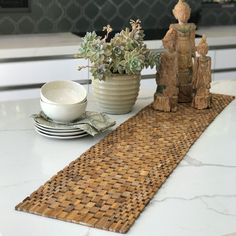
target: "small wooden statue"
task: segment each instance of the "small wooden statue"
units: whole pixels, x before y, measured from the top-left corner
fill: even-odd
[[[193,60],[195,57],[195,34],[196,26],[192,23],[188,23],[189,17],[190,19],[191,9],[187,3],[183,0],[179,0],[173,9],[173,13],[175,17],[179,22],[175,24],[171,24],[169,30],[173,33],[169,34],[167,32],[169,39],[167,40],[173,40],[178,59],[178,69],[179,91],[179,99],[178,97],[179,102],[192,102],[192,87],[193,65]]]
[[[193,97],[192,106],[197,109],[205,109],[210,107],[211,105],[211,95],[209,89],[210,91],[211,75],[211,58],[208,56],[206,56],[208,52],[208,45],[206,41],[206,37],[204,36],[203,36],[198,46],[197,47],[197,51],[199,55],[200,56],[195,59],[194,68],[193,85]]]
[[[155,110],[166,111],[164,112],[169,112],[173,111],[174,113],[177,109],[178,97],[178,86],[177,73],[178,69],[177,60],[177,55],[175,51],[174,43],[172,40],[168,40],[169,36],[174,32],[171,29],[164,38],[163,41],[163,46],[168,50],[161,54],[161,55],[159,71],[157,72],[156,81],[158,85],[157,90],[154,96],[154,100],[153,107]]]

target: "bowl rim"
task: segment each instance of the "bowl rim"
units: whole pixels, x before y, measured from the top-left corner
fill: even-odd
[[[71,105],[83,103],[86,99],[87,101],[87,91],[84,87],[83,85],[78,82],[76,82],[72,80],[53,80],[55,81],[50,81],[43,84],[40,89],[40,100],[41,100],[46,103],[50,104],[61,105]],[[47,87],[48,86],[52,84],[56,84],[63,83],[72,84],[74,86],[78,87],[82,92],[84,96],[82,97],[83,99],[76,102],[70,103],[56,102],[47,98],[45,95],[45,90]]]
[[[61,106],[65,107],[74,106],[82,106],[88,103],[88,100],[86,99],[79,103],[75,103],[71,104],[73,103],[68,104],[64,103],[66,104],[62,103],[52,103],[45,101],[40,98],[40,103],[42,103],[52,106],[57,107]]]

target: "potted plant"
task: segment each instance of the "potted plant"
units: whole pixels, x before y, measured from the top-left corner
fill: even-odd
[[[131,29],[127,28],[122,30],[109,40],[109,35],[112,31],[110,24],[103,28],[105,35],[104,37],[99,36],[94,32],[88,32],[84,37],[77,56],[85,58],[90,60],[91,65],[89,65],[90,70],[93,77],[92,82],[93,92],[96,99],[103,111],[112,114],[121,114],[128,113],[132,108],[137,98],[139,90],[141,73],[142,69],[149,66],[152,68],[158,63],[158,55],[147,48],[144,42],[144,33],[142,29],[140,20],[130,20]],[[85,67],[79,67],[79,70],[83,68]]]

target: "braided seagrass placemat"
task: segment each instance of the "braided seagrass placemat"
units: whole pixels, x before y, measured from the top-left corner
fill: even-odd
[[[151,199],[167,178],[186,154],[191,146],[214,119],[234,98],[230,96],[220,95],[213,95],[213,104],[211,109],[203,110],[196,110],[191,108],[189,104],[179,104],[177,113],[167,113],[155,111],[149,106],[140,111],[139,113],[122,124],[114,131],[75,160],[28,197],[23,202],[16,206],[16,209],[27,212],[71,222],[78,223],[102,229],[123,233],[127,232],[137,218]]]

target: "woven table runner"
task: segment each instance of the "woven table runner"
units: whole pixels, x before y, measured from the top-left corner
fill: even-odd
[[[193,144],[207,127],[215,118],[234,98],[230,96],[214,94],[212,108],[205,110],[196,110],[190,107],[190,104],[179,104],[177,113],[169,113],[159,112],[152,109],[151,105],[147,106],[136,115],[125,122],[107,136],[54,176],[47,182],[23,201],[15,207],[18,210],[67,221],[82,224],[101,229],[123,233],[127,232],[148,203],[167,178],[186,154]]]

